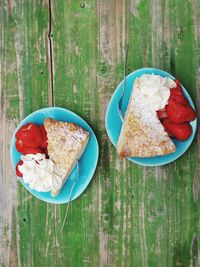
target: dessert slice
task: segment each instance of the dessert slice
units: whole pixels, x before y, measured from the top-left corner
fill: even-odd
[[[149,103],[145,100],[147,95],[143,95],[141,91],[141,83],[140,79],[137,79],[134,84],[127,110],[125,115],[124,122],[122,127],[117,145],[118,154],[122,157],[151,157],[169,154],[175,151],[176,147],[168,135],[158,117],[156,110],[152,109],[151,105],[155,99],[154,97],[156,94],[152,94],[148,99]],[[150,86],[149,90],[153,90],[154,87]],[[151,98],[150,97],[153,97],[153,101],[150,102]]]
[[[48,141],[48,146],[47,148],[49,157],[54,163],[54,172],[62,178],[62,185],[59,190],[51,192],[52,196],[58,195],[62,187],[69,176],[78,159],[80,158],[85,149],[89,139],[89,133],[79,126],[73,123],[65,122],[58,121],[50,118],[47,118],[44,123],[44,126],[47,133]]]

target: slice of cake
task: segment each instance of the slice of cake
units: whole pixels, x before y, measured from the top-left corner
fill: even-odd
[[[156,77],[151,77],[151,75],[147,75],[147,76],[136,79],[134,84],[122,127],[118,141],[117,145],[117,149],[118,153],[121,157],[151,157],[165,155],[173,152],[177,149],[174,144],[168,135],[158,117],[156,110],[160,109],[165,105],[171,91],[168,92],[167,87],[174,87],[173,80],[169,81],[169,79],[165,81],[160,78]],[[157,105],[162,102],[161,106]],[[163,83],[170,83],[167,85]],[[158,76],[157,74],[152,76]]]
[[[58,195],[62,187],[69,176],[77,161],[81,156],[85,149],[89,139],[89,133],[79,126],[73,123],[65,122],[58,121],[50,118],[47,118],[44,123],[45,131],[46,129],[48,140],[48,146],[47,148],[49,157],[54,163],[54,172],[62,178],[63,183],[59,190],[51,192],[52,196]]]

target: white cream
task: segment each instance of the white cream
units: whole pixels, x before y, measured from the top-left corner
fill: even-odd
[[[23,175],[23,179],[25,183],[28,183],[30,188],[35,190],[39,192],[44,192],[55,191],[59,190],[62,184],[62,180],[60,176],[56,175],[53,171],[54,167],[54,164],[52,160],[48,159],[45,158],[45,154],[26,154],[28,155],[21,156],[21,158],[23,162],[23,164],[18,167],[20,171]]]
[[[141,90],[141,93],[143,98],[152,110],[156,111],[164,108],[168,101],[170,94],[170,88],[172,88],[176,87],[176,84],[172,79],[168,78],[159,76],[161,75],[147,74],[143,74],[141,77],[136,80],[136,85],[138,85]]]

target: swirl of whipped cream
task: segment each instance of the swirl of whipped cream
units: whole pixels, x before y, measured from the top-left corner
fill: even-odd
[[[39,192],[48,192],[53,190],[55,191],[59,190],[62,184],[62,180],[60,176],[56,175],[53,171],[54,167],[54,164],[52,160],[48,159],[45,158],[45,154],[41,154],[39,153],[35,155],[33,154],[29,154],[21,156],[23,163],[22,165],[19,165],[19,170],[23,175],[23,179],[25,183],[28,183],[30,188],[35,190]]]
[[[172,88],[176,87],[176,84],[172,79],[158,75],[150,74],[143,74],[139,79],[138,77],[136,81],[137,87],[138,85],[141,90],[141,94],[144,100],[151,109],[152,110],[156,111],[164,108],[167,103],[170,96],[170,88]]]

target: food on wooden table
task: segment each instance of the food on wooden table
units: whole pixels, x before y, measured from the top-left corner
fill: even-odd
[[[122,157],[150,157],[166,155],[175,152],[176,148],[171,138],[173,137],[181,141],[183,141],[189,138],[192,132],[192,126],[188,123],[196,118],[196,113],[190,105],[183,92],[178,80],[175,80],[157,75],[151,74],[145,74],[136,79],[134,83],[133,88],[124,120],[117,145],[118,154]]]
[[[16,149],[23,154],[19,162],[16,167],[16,175],[23,178],[24,182],[29,184],[30,188],[42,192],[47,192],[51,191],[51,195],[54,196],[58,195],[64,184],[71,172],[77,161],[81,156],[84,151],[89,139],[89,133],[76,124],[58,121],[48,118],[44,121],[44,125],[37,125],[33,123],[27,123],[18,130],[15,136],[16,138]]]
[[[77,161],[81,156],[85,149],[89,139],[89,133],[79,126],[73,123],[57,121],[49,118],[45,120],[44,125],[47,132],[48,142],[48,153],[50,158],[55,164],[54,168],[54,172],[61,177],[63,182],[62,185],[63,185],[71,172]],[[53,190],[51,195],[56,196],[59,192],[59,190]]]

